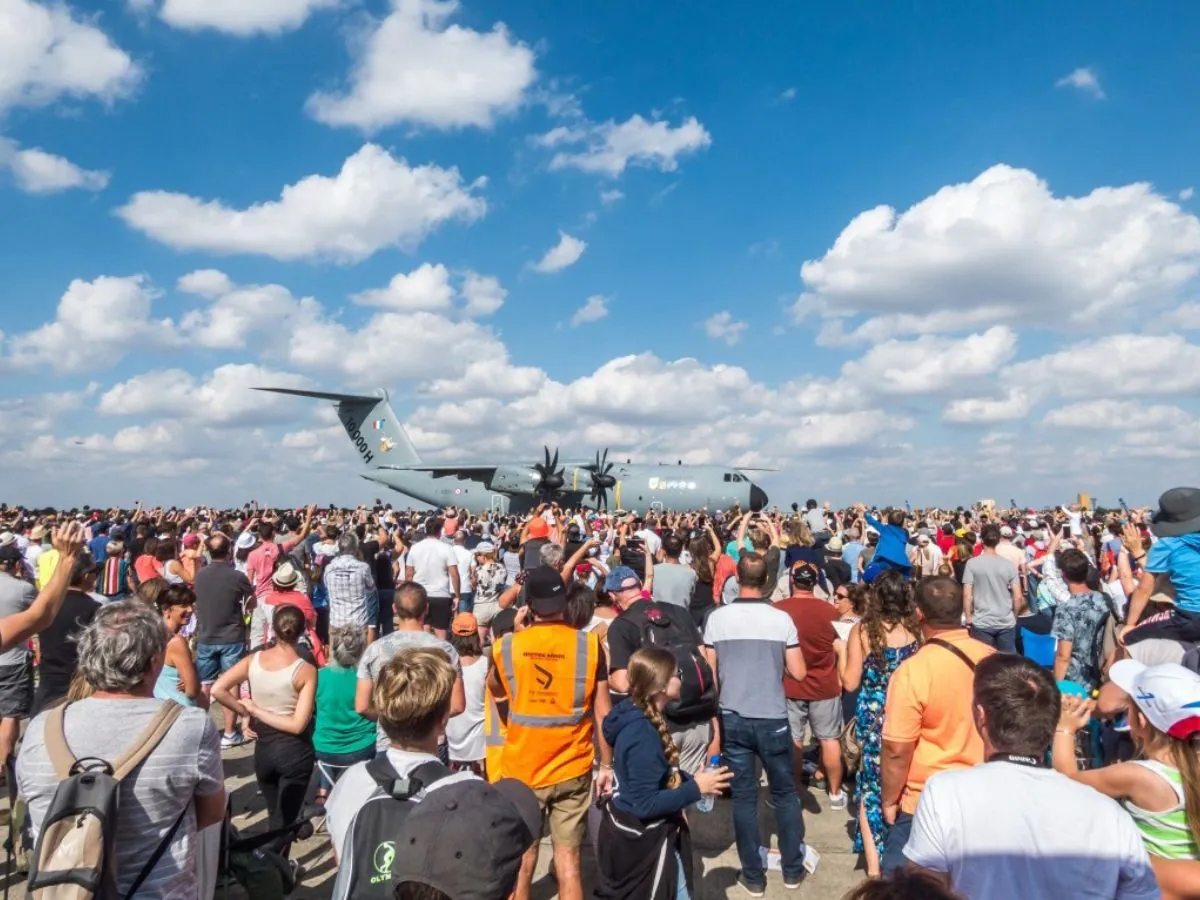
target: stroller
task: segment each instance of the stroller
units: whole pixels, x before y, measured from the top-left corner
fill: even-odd
[[[216,897],[228,898],[232,881],[238,883],[253,900],[282,900],[294,891],[302,874],[302,870],[277,851],[279,847],[311,837],[314,832],[312,820],[325,815],[323,806],[313,804],[305,807],[296,822],[287,826],[248,836],[242,836],[232,823],[228,810],[222,828]]]

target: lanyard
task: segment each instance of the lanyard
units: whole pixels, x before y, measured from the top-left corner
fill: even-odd
[[[987,762],[1007,762],[1033,768],[1038,768],[1043,766],[1042,761],[1035,757],[1023,755],[1004,753],[997,753],[987,757]]]

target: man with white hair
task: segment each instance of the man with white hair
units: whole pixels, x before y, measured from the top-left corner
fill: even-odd
[[[198,897],[196,858],[196,833],[223,819],[226,801],[218,733],[206,711],[164,703],[154,697],[154,687],[163,667],[168,635],[161,613],[141,601],[129,600],[103,605],[79,638],[79,672],[95,695],[74,703],[60,705],[35,717],[29,724],[16,765],[20,792],[27,800],[33,833],[39,833],[58,787],[68,773],[58,768],[51,746],[64,750],[68,756],[116,760],[149,731],[148,726],[170,712],[174,719],[142,763],[120,783],[118,798],[121,814],[115,826],[117,896],[127,896],[143,869],[159,854],[136,892],[137,897]]]

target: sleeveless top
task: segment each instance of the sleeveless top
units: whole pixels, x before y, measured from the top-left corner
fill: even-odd
[[[178,685],[180,676],[179,670],[175,667],[170,665],[164,665],[154,687],[154,696],[159,699],[168,700],[173,700],[181,705],[188,707],[195,707],[195,702],[180,690]]]
[[[1148,853],[1161,858],[1175,860],[1200,860],[1200,850],[1195,843],[1187,819],[1182,777],[1178,769],[1153,760],[1135,760],[1134,764],[1139,765],[1155,773],[1171,786],[1177,797],[1176,805],[1167,810],[1159,812],[1145,811],[1128,800],[1121,801],[1123,806],[1136,823]]]
[[[251,659],[248,678],[251,689],[251,695],[258,706],[277,715],[290,716],[294,713],[297,704],[298,692],[292,683],[295,672],[303,663],[304,659],[297,659],[291,665],[279,670],[269,670],[261,666],[260,659],[261,654],[255,653]]]

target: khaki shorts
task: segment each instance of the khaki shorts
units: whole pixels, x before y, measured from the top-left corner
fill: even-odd
[[[533,790],[540,806],[544,823],[548,818],[550,834],[554,847],[577,848],[583,844],[587,835],[587,815],[591,804],[592,776],[590,772],[576,778],[550,786]]]

